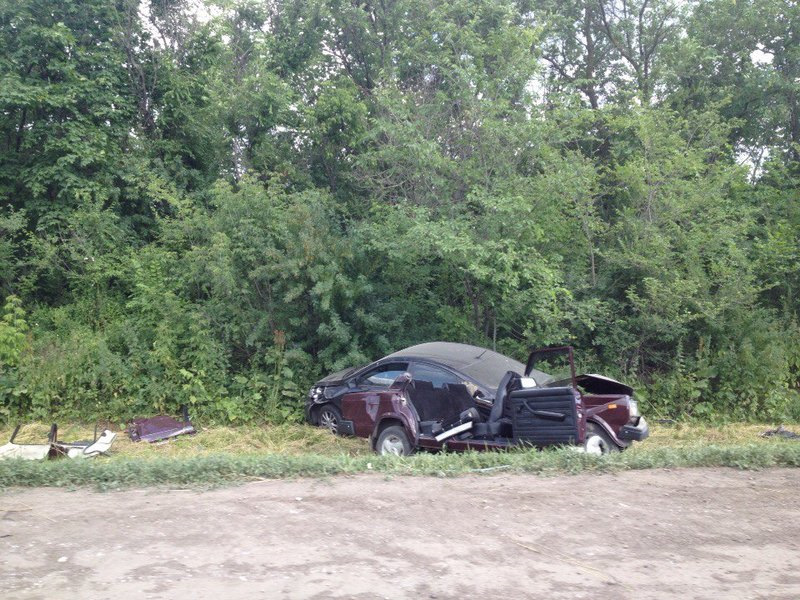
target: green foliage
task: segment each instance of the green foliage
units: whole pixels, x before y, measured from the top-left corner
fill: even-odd
[[[0,147],[0,198],[14,206],[24,207],[32,218],[48,217],[90,200],[115,201],[117,175],[123,156],[131,113],[123,56],[114,44],[114,7],[104,0],[90,0],[82,3],[26,0],[20,2],[4,3],[0,9],[0,45],[3,55],[0,64],[0,115],[3,143]]]
[[[0,402],[0,415],[7,418],[12,414],[21,392],[18,375],[18,368],[21,361],[24,357],[29,343],[28,334],[29,326],[25,318],[25,312],[18,297],[12,295],[7,297],[0,320]]]
[[[267,389],[266,420],[276,423],[282,423],[294,421],[299,421],[301,416],[296,408],[303,395],[295,381],[295,373],[290,367],[286,354],[284,332],[275,331],[275,346],[267,353],[266,364],[272,368],[265,386]]]
[[[12,295],[7,297],[0,322],[0,368],[4,369],[14,367],[18,364],[27,342],[28,325],[25,318],[25,312],[21,305],[21,300],[17,297]]]
[[[800,101],[796,7],[780,0],[678,2],[593,0],[344,2],[337,0],[210,3],[205,9],[186,2],[85,1],[25,0],[0,4],[0,295],[5,306],[0,326],[0,417],[124,418],[189,405],[196,417],[228,423],[296,422],[307,386],[327,371],[366,362],[404,345],[437,338],[481,344],[523,358],[530,345],[572,342],[587,368],[636,381],[649,411],[668,417],[759,419],[800,417],[800,202]]]
[[[19,273],[19,255],[22,250],[22,239],[25,233],[26,224],[23,212],[10,210],[0,216],[0,292],[8,293]]]

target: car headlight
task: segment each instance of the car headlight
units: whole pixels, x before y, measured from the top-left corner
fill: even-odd
[[[632,417],[636,417],[640,416],[638,405],[638,401],[637,401],[632,398],[631,398],[629,402],[629,408],[630,416]]]

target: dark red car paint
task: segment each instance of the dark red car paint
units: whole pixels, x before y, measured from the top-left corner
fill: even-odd
[[[378,390],[356,390],[341,396],[341,410],[344,421],[353,429],[346,432],[357,436],[370,438],[373,447],[381,431],[391,425],[401,425],[413,447],[435,450],[446,448],[453,451],[501,449],[517,444],[513,439],[491,439],[451,438],[443,442],[437,442],[431,435],[420,435],[418,415],[401,381],[389,388]],[[631,401],[632,389],[618,382],[598,376],[588,375],[576,376],[572,348],[565,346],[532,352],[525,370],[531,372],[536,353],[565,353],[569,358],[570,378],[558,384],[574,387],[579,426],[577,444],[583,444],[588,421],[603,430],[614,443],[622,449],[631,443],[621,438],[620,429],[631,422]],[[491,408],[491,400],[478,398],[475,403],[487,410]],[[592,393],[593,388],[606,393]],[[607,393],[615,389],[620,393]]]
[[[477,450],[494,450],[505,449],[516,444],[510,442],[478,439],[451,439],[441,443],[431,438],[420,438],[415,414],[405,394],[393,389],[381,392],[347,394],[343,399],[343,417],[354,422],[354,436],[371,438],[373,446],[380,432],[387,426],[397,424],[403,426],[413,446],[433,450],[449,449],[454,451]],[[629,397],[625,395],[581,395],[577,392],[583,407],[578,444],[583,444],[587,422],[592,422],[600,426],[619,447],[626,447],[630,443],[619,438],[617,433],[621,427],[630,421]]]
[[[183,405],[183,423],[168,415],[159,415],[148,418],[141,418],[135,419],[128,424],[127,431],[130,438],[133,442],[143,441],[152,443],[186,434],[192,434],[197,433],[190,421],[187,408]]]

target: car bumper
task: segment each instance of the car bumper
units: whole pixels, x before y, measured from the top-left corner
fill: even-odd
[[[316,425],[313,415],[313,409],[317,404],[313,400],[307,399],[305,403],[304,412],[305,419],[309,424]]]
[[[649,427],[644,417],[633,417],[627,424],[621,427],[618,435],[619,439],[626,441],[641,441],[649,437]]]
[[[339,423],[337,433],[340,435],[355,435],[354,426],[354,422],[350,420],[346,420],[342,419]]]

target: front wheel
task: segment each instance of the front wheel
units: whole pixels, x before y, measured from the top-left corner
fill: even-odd
[[[342,417],[341,413],[337,407],[327,404],[322,407],[319,412],[317,421],[319,426],[328,430],[334,434],[338,434],[338,427]]]
[[[604,455],[613,453],[617,453],[621,450],[611,439],[606,432],[596,425],[592,423],[587,423],[586,430],[586,434],[584,447],[587,454]]]
[[[377,454],[385,455],[409,456],[412,452],[412,446],[404,429],[400,426],[390,426],[383,430],[379,435],[375,446]]]

